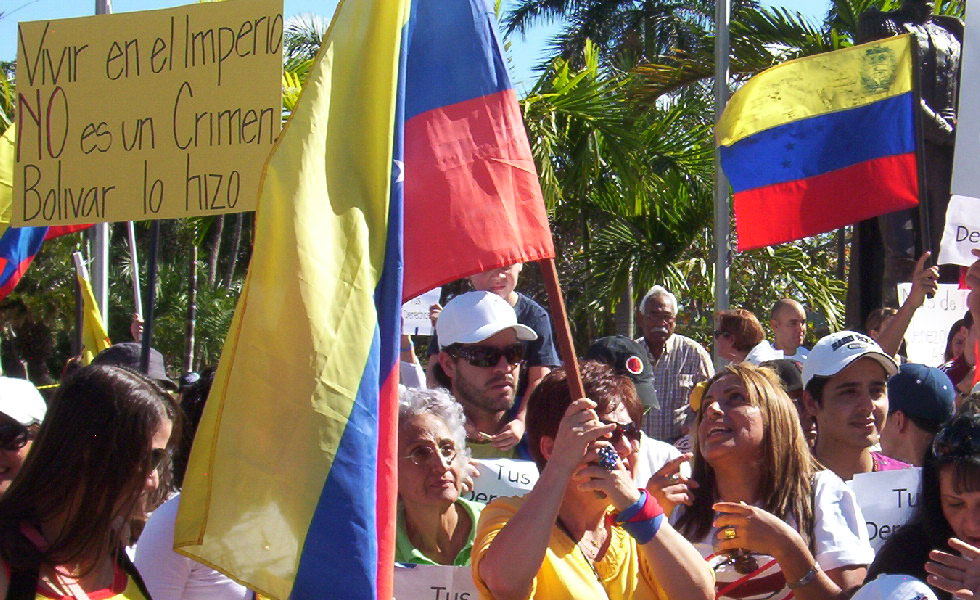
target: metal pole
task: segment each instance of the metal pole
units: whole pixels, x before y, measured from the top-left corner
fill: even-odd
[[[729,244],[730,230],[729,183],[722,171],[719,151],[716,147],[714,155],[715,168],[714,187],[714,220],[715,274],[714,291],[716,312],[729,309]],[[728,99],[729,63],[729,28],[730,0],[716,0],[715,75],[714,85],[715,101],[715,122],[717,123],[720,118]]]
[[[141,350],[140,369],[144,374],[148,374],[149,354],[152,347],[152,339],[154,328],[154,319],[158,265],[160,221],[155,219],[151,224],[150,238],[148,256],[148,270],[146,283],[147,289],[144,298],[145,304],[143,312],[145,320],[143,334],[141,341]]]
[[[107,329],[109,325],[108,294],[108,278],[109,256],[108,248],[109,232],[107,223],[101,223],[93,226],[92,269],[92,285],[94,298]],[[95,12],[97,14],[111,14],[111,0],[95,0]]]

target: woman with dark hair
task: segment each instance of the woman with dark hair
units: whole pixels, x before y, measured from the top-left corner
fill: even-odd
[[[821,470],[810,451],[793,405],[773,371],[744,363],[728,365],[709,380],[696,416],[694,455],[691,481],[662,468],[647,486],[668,512],[677,507],[670,520],[715,569],[717,599],[781,599],[819,600],[844,598],[860,585],[873,555],[863,517],[851,491],[833,472]]]
[[[923,467],[919,503],[909,521],[889,537],[878,553],[868,572],[869,582],[881,574],[906,574],[927,582],[941,600],[980,596],[980,413],[967,413],[953,418],[937,435]],[[951,595],[962,590],[973,594]]]
[[[714,332],[715,344],[719,356],[734,363],[747,361],[757,365],[761,362],[783,358],[782,352],[774,349],[765,339],[765,333],[755,314],[748,310],[739,308],[719,312],[717,328]]]
[[[472,552],[473,576],[482,598],[576,598],[706,600],[712,597],[711,573],[692,546],[666,523],[658,504],[645,490],[638,490],[626,466],[639,441],[638,430],[622,398],[635,397],[635,387],[627,377],[616,374],[610,366],[586,361],[581,370],[586,397],[572,401],[563,368],[551,372],[534,391],[528,403],[527,427],[529,449],[542,474],[531,492],[520,498],[496,498],[482,512]]]
[[[12,600],[37,596],[80,599],[88,597],[134,599],[148,597],[137,574],[122,548],[128,539],[127,521],[143,507],[145,496],[159,486],[158,468],[166,467],[171,434],[178,423],[178,409],[169,395],[147,377],[121,367],[94,365],[78,369],[62,383],[51,403],[30,453],[18,477],[0,500],[0,596]]]
[[[948,333],[946,346],[944,352],[944,362],[947,363],[954,360],[963,354],[966,341],[969,335],[971,323],[970,314],[968,312],[966,317],[958,320],[952,325]]]

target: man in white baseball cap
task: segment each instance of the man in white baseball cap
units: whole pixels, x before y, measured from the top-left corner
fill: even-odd
[[[850,331],[842,331],[823,337],[813,348],[803,367],[803,403],[809,413],[817,420],[817,437],[814,453],[821,462],[844,480],[851,480],[856,473],[905,468],[910,466],[871,450],[876,445],[888,411],[887,379],[898,371],[898,365],[867,335]]]
[[[537,340],[537,335],[531,328],[518,323],[513,307],[498,295],[484,291],[473,291],[453,298],[441,312],[436,326],[440,346],[436,379],[449,389],[463,407],[467,420],[468,445],[475,458],[515,457],[513,447],[518,443],[523,432],[523,422],[516,428],[507,417],[507,412],[513,406],[525,347],[522,342]]]
[[[26,380],[6,377],[0,377],[0,495],[6,491],[24,463],[40,424],[46,414],[46,404],[35,386]]]

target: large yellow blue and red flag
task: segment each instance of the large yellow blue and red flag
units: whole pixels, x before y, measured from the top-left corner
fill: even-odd
[[[342,0],[296,107],[267,162],[258,204],[252,261],[189,462],[175,534],[177,550],[226,573],[264,595],[278,599],[391,598],[396,499],[397,353],[404,271],[421,291],[488,266],[553,256],[551,236],[520,116],[499,52],[493,16],[484,0]],[[428,217],[443,223],[436,238],[402,242],[404,220],[417,210],[433,211]],[[423,179],[443,192],[414,202],[401,192]]]
[[[908,34],[783,63],[755,76],[733,95],[715,129],[723,169],[732,184],[739,251],[799,239],[918,204],[919,187],[916,157],[916,98],[913,92],[912,49]]]

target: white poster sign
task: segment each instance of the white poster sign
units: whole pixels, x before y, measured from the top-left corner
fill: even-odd
[[[441,288],[436,288],[404,303],[402,307],[403,333],[411,335],[432,335],[433,328],[429,316],[429,308],[440,301]]]
[[[396,564],[394,572],[394,600],[477,600],[478,594],[469,566],[462,567],[404,564]]]
[[[966,300],[969,290],[959,289],[957,284],[940,284],[934,298],[926,298],[922,306],[914,314],[906,333],[907,348],[909,361],[937,367],[944,362],[944,353],[949,330],[954,322],[963,317],[967,309]],[[912,289],[910,282],[897,285],[899,304],[904,303]]]
[[[849,482],[865,519],[871,544],[876,553],[888,538],[892,534],[908,520],[919,501],[919,486],[921,475],[921,467],[908,469],[894,470],[858,474]]]
[[[474,491],[462,493],[462,498],[486,504],[497,497],[516,496],[523,496],[532,489],[538,478],[539,474],[536,466],[533,461],[507,459],[477,459],[473,461],[476,465],[480,474],[474,481]]]
[[[967,266],[975,262],[970,249],[980,247],[980,151],[980,20],[980,14],[975,11],[967,15],[962,54],[959,105],[951,189],[952,197],[946,215],[946,220],[938,260],[940,264],[952,263]]]

